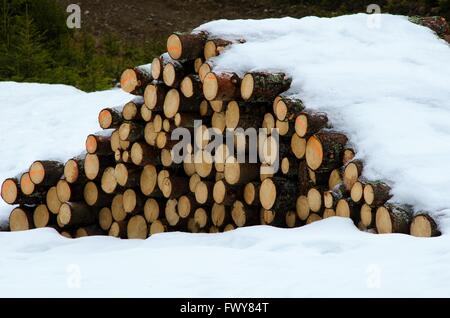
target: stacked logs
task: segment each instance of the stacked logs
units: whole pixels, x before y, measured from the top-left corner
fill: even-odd
[[[364,164],[357,156],[346,135],[333,129],[326,114],[307,109],[299,98],[286,93],[290,87],[291,78],[283,73],[251,72],[241,76],[237,73],[214,71],[214,57],[223,53],[229,46],[244,43],[242,39],[231,40],[216,38],[208,33],[171,34],[167,42],[167,52],[146,65],[124,70],[121,79],[121,89],[137,96],[125,105],[102,109],[97,119],[103,131],[86,138],[86,152],[64,163],[56,161],[35,161],[23,175],[4,181],[1,190],[2,198],[11,205],[18,205],[12,212],[8,222],[11,232],[51,226],[68,238],[92,235],[108,235],[121,238],[144,238],[157,233],[175,231],[210,233],[224,232],[240,227],[262,224],[288,228],[296,227],[334,216],[350,218],[361,230],[377,233],[408,233],[418,236],[435,236],[439,234],[435,221],[426,213],[413,214],[412,207],[387,203],[392,196],[387,182],[364,179]],[[233,146],[220,145],[213,153],[208,150],[211,134],[212,127],[215,134],[223,136],[240,128],[262,128],[265,133],[256,147],[264,153],[256,163],[240,162],[234,152],[249,153],[249,145],[236,134]],[[174,153],[179,141],[170,138],[178,127],[196,136],[186,142],[182,162],[174,161]],[[263,169],[272,166],[278,159],[279,169],[270,173]],[[196,120],[201,120],[201,125],[196,125]]]

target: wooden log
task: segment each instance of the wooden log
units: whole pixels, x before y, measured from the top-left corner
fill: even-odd
[[[166,95],[170,88],[165,85],[164,83],[160,82],[154,82],[146,87],[144,94],[144,98],[145,104],[149,109],[155,112],[162,112],[163,108],[164,102]]]
[[[361,207],[360,212],[360,216],[361,224],[366,228],[371,228],[375,226],[375,215],[376,211],[371,208],[368,204],[363,204]]]
[[[122,115],[125,121],[143,121],[143,119],[140,112],[141,108],[144,104],[144,100],[143,97],[139,97],[125,104],[122,110]]]
[[[47,188],[49,187],[36,185],[32,182],[29,172],[25,172],[20,176],[19,185],[20,191],[23,195],[28,196],[28,197],[33,195],[34,193],[34,196],[39,196],[38,193],[42,194],[49,189]]]
[[[178,199],[177,212],[178,214],[181,218],[186,219],[192,216],[194,212],[200,205],[193,194],[185,194],[187,195],[183,195]]]
[[[262,124],[262,128],[266,130],[267,135],[271,135],[272,131],[275,127],[275,120],[274,116],[270,113],[266,113],[264,116]]]
[[[364,201],[369,205],[374,206],[378,206],[382,205],[390,199],[392,198],[392,194],[390,192],[391,188],[385,183],[381,181],[376,181],[368,183],[364,186]]]
[[[141,117],[143,121],[148,122],[152,121],[153,111],[144,104],[140,107],[140,117]]]
[[[287,226],[286,221],[287,214],[292,211],[286,210],[282,208],[277,207],[277,203],[276,205],[269,210],[261,209],[260,213],[261,223],[261,224],[266,225],[268,225],[276,227],[285,227]]]
[[[317,184],[325,184],[324,178],[329,179],[327,180],[329,189],[333,189],[336,185],[343,183],[343,172],[341,169],[337,168],[338,169],[333,169],[329,174],[325,172],[326,173],[316,173],[313,171],[311,172],[320,177],[318,178],[323,180],[318,180]]]
[[[376,229],[379,234],[390,233],[409,233],[413,212],[410,206],[404,205],[385,204],[385,205],[378,208],[376,212]]]
[[[207,151],[197,151],[195,155],[194,156],[194,162],[195,170],[198,175],[203,178],[207,178],[208,177],[212,174],[214,166],[213,161],[214,161],[212,155]]]
[[[57,196],[60,202],[75,202],[83,200],[83,193],[84,185],[82,184],[71,184],[66,181],[67,180],[62,179],[60,180],[59,180],[56,186],[57,194]]]
[[[62,203],[59,199],[57,195],[57,191],[56,186],[52,187],[51,187],[46,194],[46,204],[49,210],[54,214],[58,214]]]
[[[125,188],[135,187],[139,187],[142,170],[140,167],[136,167],[132,165],[127,165],[123,163],[120,163],[115,166],[114,171],[114,175],[118,185]]]
[[[183,79],[190,72],[187,70],[185,70],[184,66],[180,62],[173,60],[167,63],[164,67],[163,72],[163,80],[166,85],[170,87],[175,88],[179,87],[180,84]]]
[[[151,65],[151,74],[154,80],[161,80],[162,78],[164,68],[169,62],[173,61],[168,53],[164,53],[160,56],[154,58]]]
[[[428,214],[423,212],[419,212],[421,213],[416,214],[412,220],[410,227],[410,234],[417,237],[433,237],[441,235],[437,225],[437,224],[433,218]]]
[[[354,222],[356,225],[359,221],[360,213],[360,205],[359,205],[354,202],[349,198],[343,198],[338,201],[335,211],[336,211],[336,216],[351,218]]]
[[[213,60],[206,60],[199,68],[198,73],[199,77],[202,82],[203,83],[208,73],[212,72],[214,65],[214,64]]]
[[[9,217],[9,227],[11,232],[30,230],[30,229],[34,228],[33,217],[33,209],[30,207],[21,206],[13,209]]]
[[[240,94],[239,90],[240,80],[239,76],[235,73],[228,73],[224,72],[220,73],[216,72],[210,72],[204,77],[203,82],[203,93],[206,99],[210,101],[216,100],[227,101],[235,100],[240,98]]]
[[[361,160],[355,159],[357,160],[353,160],[346,165],[344,169],[343,178],[343,182],[347,190],[349,192],[362,174],[363,170],[363,163]]]
[[[331,217],[336,216],[336,213],[334,209],[325,208],[322,217],[324,219]]]
[[[111,205],[111,211],[114,221],[119,222],[126,220],[127,214],[124,209],[123,204],[123,195],[121,194],[116,194],[113,199]]]
[[[117,180],[115,176],[115,168],[113,167],[107,167],[103,173],[101,180],[101,188],[105,193],[110,194],[114,193],[117,191],[121,190],[121,188],[119,184],[118,186]]]
[[[50,226],[55,223],[56,218],[55,215],[50,212],[45,204],[40,204],[34,209],[33,216],[33,224],[34,224],[36,228],[42,228]]]
[[[213,198],[215,203],[220,204],[227,206],[233,205],[236,200],[242,200],[244,192],[244,185],[231,186],[223,180],[219,180],[214,184],[213,191]]]
[[[343,160],[343,164],[344,166],[348,164],[349,162],[353,160],[356,154],[353,148],[353,147],[347,145],[345,149],[344,148]]]
[[[226,232],[231,231],[235,229],[235,225],[230,223],[226,225],[225,224],[223,231],[224,232]]]
[[[138,141],[142,139],[144,139],[144,126],[141,124],[134,122],[125,122],[120,126],[119,130],[119,134],[120,140],[124,141],[128,141],[132,143]]]
[[[209,232],[210,234],[214,234],[222,232],[221,231],[219,227],[212,225],[211,227],[210,225]]]
[[[95,154],[87,154],[84,163],[84,171],[87,179],[93,181],[101,180],[101,179],[106,168],[115,165],[115,159],[111,156],[99,156]]]
[[[57,218],[58,218],[58,223],[66,227],[77,227],[89,225],[96,223],[98,215],[92,208],[83,203],[79,202],[73,202],[69,203],[63,203],[60,208]]]
[[[153,122],[148,122],[150,123],[147,123],[144,129],[144,136],[146,143],[152,146],[156,146],[156,142],[157,134],[158,134],[155,130],[155,128]]]
[[[241,184],[245,184],[249,182],[254,181],[259,177],[260,173],[260,165],[257,163],[239,163],[235,157],[231,156],[227,158],[225,165],[224,174],[226,182],[231,185]]]
[[[214,203],[213,193],[214,187],[214,183],[209,181],[199,181],[196,186],[194,191],[196,200],[199,204],[205,204],[210,205]]]
[[[129,163],[131,162],[131,158],[130,151],[126,150],[125,149],[122,153],[121,160],[122,163]]]
[[[323,189],[322,189],[318,187],[314,187],[309,190],[307,194],[308,204],[312,212],[317,213],[321,211],[324,205],[323,198]]]
[[[240,89],[242,98],[246,101],[267,102],[271,102],[281,93],[289,89],[293,78],[286,76],[286,73],[251,72],[253,73],[247,73],[243,78]]]
[[[199,72],[199,70],[201,66],[205,61],[203,57],[199,57],[194,60],[194,71],[197,75]]]
[[[258,208],[250,206],[246,206],[242,201],[237,201],[232,205],[231,215],[234,222],[238,227],[257,225],[260,224],[259,212]]]
[[[108,232],[108,235],[113,237],[120,238],[124,239],[127,238],[127,231],[128,221],[124,221],[126,220],[122,221],[115,221],[112,223],[110,228]]]
[[[296,211],[297,215],[301,221],[306,221],[308,217],[310,214],[310,210],[308,202],[307,196],[303,195],[301,195],[297,197],[296,204]]]
[[[228,210],[228,209],[225,205],[221,204],[214,203],[211,209],[211,220],[214,225],[215,226],[219,228],[226,224],[231,222],[232,221],[231,214]]]
[[[197,96],[191,97],[192,98],[187,98],[176,89],[173,88],[167,92],[165,97],[163,106],[164,114],[167,118],[173,118],[178,113],[185,112],[189,112],[198,113],[201,101]]]
[[[293,97],[286,96],[280,95],[276,100],[276,104],[274,101],[273,107],[273,111],[277,119],[283,121],[293,121],[303,111],[305,107],[301,99]],[[303,136],[299,134],[300,137],[305,137],[303,134]]]
[[[229,46],[234,42],[220,38],[211,38],[206,41],[206,42],[204,46],[204,58],[207,60],[211,58],[219,55]]]
[[[88,135],[88,136],[85,143],[86,148],[86,152],[90,154],[105,155],[109,155],[113,154],[113,151],[111,147],[111,135],[112,131],[109,131],[105,134],[92,134]]]
[[[64,167],[64,177],[66,181],[73,184],[74,183],[83,183],[87,181],[87,180],[84,169],[84,165],[85,155],[81,155],[79,156],[71,159],[67,161]]]
[[[141,174],[140,181],[140,188],[143,194],[147,196],[154,196],[158,197],[163,195],[162,194],[156,186],[157,185],[157,181],[158,173],[156,167],[153,165],[149,164],[144,167]]]
[[[202,83],[198,75],[191,74],[184,77],[180,84],[180,89],[183,95],[187,98],[191,98],[195,96],[201,96],[203,93],[202,87]]]
[[[294,207],[298,193],[298,184],[290,180],[287,180],[283,178],[275,177],[277,178],[269,178],[264,180],[261,184],[259,196],[261,203],[262,207],[267,210],[271,209],[278,200],[279,206],[283,205],[287,207],[294,208]]]
[[[247,183],[244,189],[244,193],[243,195],[245,203],[250,206],[259,206],[260,204],[260,200],[259,196],[260,188],[261,184],[258,182],[249,182],[251,183]]]
[[[315,171],[315,170],[330,171],[341,166],[342,164],[343,151],[348,139],[344,134],[330,131],[324,131],[316,134],[308,139],[306,147],[306,160],[310,168]]]
[[[316,184],[314,180],[312,179],[310,175],[310,171],[305,160],[300,160],[298,166],[298,179],[297,177],[299,194],[304,195],[306,195],[309,189]]]
[[[356,203],[361,203],[363,200],[364,188],[366,183],[362,180],[360,180],[355,182],[351,189],[350,194],[351,199]]]
[[[311,213],[308,217],[306,221],[306,223],[307,225],[318,221],[322,220],[322,217],[319,215],[315,213]]]
[[[90,181],[89,180],[84,187],[83,194],[84,201],[90,206],[99,207],[110,206],[114,196],[113,194],[108,194],[102,191],[100,187],[98,187],[96,183]]]
[[[256,111],[252,113],[246,113],[240,112],[239,104],[234,101],[228,103],[227,109],[225,115],[225,122],[226,128],[231,129],[241,128],[245,130],[249,128],[259,128],[264,119],[264,114],[260,111]]]
[[[302,159],[305,157],[306,151],[307,142],[306,139],[300,137],[296,134],[293,134],[291,138],[291,148],[292,152],[297,159]]]
[[[285,176],[290,179],[298,178],[299,172],[299,164],[297,159],[291,156],[288,156],[281,158],[281,173]]]
[[[209,227],[211,221],[210,217],[208,213],[204,208],[200,207],[201,208],[197,208],[194,213],[194,220],[196,224],[200,230]]]
[[[151,64],[144,65],[138,66],[134,68],[126,69],[122,74],[120,80],[120,84],[123,91],[136,95],[141,95],[145,86],[154,80],[151,74]]]
[[[193,113],[177,113],[174,117],[174,123],[176,127],[190,128],[194,128],[195,126],[195,120],[202,120],[197,114]],[[203,122],[205,122],[204,119]]]
[[[116,129],[112,132],[110,141],[111,143],[111,148],[114,152],[115,154],[118,150],[122,151],[120,137],[119,138],[119,133],[118,129]]]
[[[180,226],[180,217],[177,212],[177,206],[178,202],[177,200],[172,198],[172,199],[167,200],[166,205],[164,211],[165,218],[167,221],[168,225],[172,226],[172,227],[176,226]]]
[[[123,194],[123,204],[124,210],[128,215],[132,215],[143,212],[145,203],[146,201],[145,197],[136,191],[132,189],[127,189]]]
[[[210,105],[210,104],[211,103],[206,100],[202,100],[199,107],[199,113],[202,118],[208,118],[213,115],[213,110]]]
[[[160,189],[163,194],[165,198],[177,198],[182,195],[188,193],[189,189],[189,181],[187,178],[180,176],[175,176],[171,175],[163,179],[162,186]]]
[[[99,221],[99,225],[101,229],[105,231],[109,231],[111,228],[113,221],[112,213],[110,208],[106,207],[103,207],[99,212],[99,218],[98,216]]]
[[[295,133],[295,128],[294,124],[293,124],[288,121],[284,121],[276,120],[275,124],[275,128],[278,130],[278,134],[281,136],[288,137],[292,137]]]
[[[217,133],[223,134],[225,130],[226,126],[226,116],[225,112],[214,112],[211,119],[211,124],[212,128],[214,128]]]
[[[201,177],[196,173],[192,175],[189,180],[189,186],[190,192],[194,193],[195,192],[195,188],[200,180],[201,182]]]
[[[144,166],[148,164],[158,165],[161,164],[160,156],[160,152],[154,147],[142,142],[137,142],[132,145],[131,151],[131,160],[134,165],[140,166]]]
[[[169,227],[166,220],[156,220],[156,221],[152,223],[150,227],[149,234],[150,236],[161,233],[168,232],[169,228]]]
[[[98,116],[98,120],[99,124],[102,129],[106,129],[119,128],[122,123],[123,123],[124,119],[122,115],[122,113],[123,107],[114,107],[112,108],[105,108],[100,111]]]
[[[145,201],[144,208],[144,216],[147,222],[148,223],[152,223],[159,219],[160,217],[163,205],[165,202],[158,201],[153,198],[149,198]]]
[[[41,192],[35,192],[30,195],[25,195],[22,191],[19,182],[17,178],[8,178],[2,183],[1,190],[1,197],[7,204],[14,205],[18,204],[23,205],[28,205],[37,204],[43,201],[45,197],[45,193]]]
[[[75,233],[75,238],[78,238],[90,236],[100,236],[105,235],[105,232],[95,224],[93,225],[91,225],[83,227],[78,228]]]
[[[300,226],[300,222],[297,217],[297,215],[295,211],[288,211],[285,216],[285,223],[288,228],[293,228],[298,227]]]
[[[301,137],[305,138],[306,136],[310,136],[315,134],[319,132],[322,128],[329,128],[328,121],[328,117],[326,113],[320,112],[316,112],[307,110],[301,112],[295,119],[295,132]]]
[[[325,191],[323,195],[323,197],[324,207],[330,209],[334,209],[339,201],[345,197],[347,193],[344,185],[342,183],[337,185],[331,190]]]
[[[38,160],[33,163],[30,167],[29,172],[31,180],[35,185],[50,186],[54,186],[62,176],[64,172],[64,164],[58,161],[53,161],[49,160],[45,161]]]
[[[167,41],[167,51],[172,59],[179,60],[193,60],[203,55],[203,51],[207,38],[207,33],[203,32],[198,33],[174,33],[170,35]]]
[[[141,215],[134,215],[136,216],[131,217],[127,225],[127,238],[130,239],[146,239],[148,236],[148,229],[147,224],[145,218]]]

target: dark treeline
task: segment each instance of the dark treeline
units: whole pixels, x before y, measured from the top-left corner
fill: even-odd
[[[87,91],[101,90],[113,86],[123,69],[132,65],[147,63],[164,49],[163,37],[146,42],[134,42],[111,33],[94,37],[88,28],[73,31],[66,27],[67,13],[58,0],[0,0],[0,80],[70,84]],[[382,12],[410,15],[441,15],[450,20],[450,0],[380,0],[375,2],[382,7]],[[323,16],[330,16],[358,12],[374,1],[352,0],[283,0],[279,5],[301,4],[307,7],[307,12],[300,11],[288,14],[297,17],[312,14]]]

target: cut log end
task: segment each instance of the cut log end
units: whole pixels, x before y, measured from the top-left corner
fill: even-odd
[[[99,224],[101,229],[105,231],[107,231],[111,228],[113,221],[112,214],[111,210],[107,207],[103,207],[99,212]]]
[[[108,109],[105,109],[99,112],[98,118],[99,124],[102,129],[107,129],[111,127],[113,121],[113,117],[111,113]]]
[[[122,194],[118,194],[114,196],[114,197],[111,204],[111,210],[114,221],[115,221],[119,222],[125,220],[125,219],[127,215],[123,207],[123,196]]]
[[[57,195],[58,197],[61,202],[68,202],[72,196],[70,184],[65,180],[59,180],[56,186],[57,191]]]
[[[136,215],[131,218],[130,219],[127,226],[127,235],[128,239],[146,239],[148,235],[148,230],[146,221],[144,217],[140,215]]]
[[[245,75],[241,83],[241,95],[244,100],[248,100],[252,97],[254,88],[254,79],[252,74],[249,73]]]
[[[358,181],[356,182],[355,182],[351,189],[350,195],[352,200],[357,203],[358,203],[362,200],[364,191],[364,186],[362,182]]]
[[[226,186],[223,180],[219,180],[221,181],[217,181],[214,185],[213,191],[213,195],[214,201],[218,204],[222,204],[225,198],[226,190]]]
[[[42,205],[38,205],[34,211],[33,216],[33,222],[36,228],[42,228],[48,226],[50,222],[50,219],[51,215],[46,205],[44,204],[40,204]]]
[[[100,162],[98,156],[94,154],[87,154],[85,160],[84,165],[84,169],[86,176],[89,180],[93,180],[96,179],[99,173],[100,167]]]
[[[140,179],[140,186],[142,193],[148,196],[152,194],[154,192],[157,182],[157,176],[158,174],[155,166],[151,165],[146,165],[143,169]]]
[[[35,185],[32,181],[29,173],[28,172],[23,174],[22,175],[20,179],[20,188],[23,194],[26,195],[31,195],[35,190]]]
[[[437,226],[435,222],[430,216],[424,214],[422,215],[416,215],[411,223],[410,230],[411,235],[418,237],[431,237],[439,235],[439,230],[438,232]]]
[[[64,170],[64,176],[66,180],[70,183],[74,183],[78,180],[79,176],[80,173],[78,164],[77,164],[76,160],[72,159],[69,159],[65,165]]]
[[[317,189],[315,188],[311,188],[308,192],[307,196],[308,200],[308,204],[312,212],[318,212],[321,210],[322,206],[322,196],[321,192]]]
[[[296,211],[298,216],[300,220],[304,221],[307,220],[307,219],[310,214],[310,210],[307,197],[305,196],[300,196],[297,198],[296,205]]]
[[[40,161],[35,161],[30,167],[29,171],[30,177],[31,179],[34,184],[38,184],[42,183],[45,177],[45,169],[43,165]]]
[[[58,214],[60,210],[62,203],[59,199],[57,193],[57,188],[55,187],[51,187],[46,194],[46,203],[49,210],[54,214]]]
[[[323,160],[323,156],[324,156],[322,145],[320,141],[317,137],[313,136],[312,137],[308,139],[306,146],[306,159],[309,167],[314,170],[318,169],[321,165]]]
[[[172,89],[168,91],[164,100],[164,107],[163,105],[164,111],[164,115],[168,118],[172,118],[178,113],[180,102],[180,98],[179,91],[175,89]]]
[[[1,196],[4,201],[8,204],[14,204],[19,194],[19,188],[17,180],[13,179],[7,179],[2,183],[1,192]]]
[[[259,195],[262,207],[267,210],[270,210],[274,204],[276,200],[277,194],[277,190],[275,184],[272,180],[272,179],[269,178],[264,180],[261,184],[260,191]]]
[[[363,204],[361,207],[360,214],[361,224],[367,228],[374,224],[374,213],[372,212],[372,208],[367,204]]]
[[[115,168],[113,167],[110,167],[106,168],[102,176],[101,181],[101,187],[104,192],[109,194],[113,193],[116,189],[118,185],[117,180],[115,176]]]
[[[139,81],[137,77],[136,72],[132,69],[126,69],[122,74],[120,80],[121,87],[124,92],[130,93],[134,91],[139,84]]]
[[[167,227],[164,223],[159,220],[157,220],[151,224],[149,234],[152,235],[153,235],[166,232],[167,231]]]
[[[206,75],[205,76],[203,80],[203,92],[206,99],[210,101],[214,100],[217,97],[219,89],[219,85],[218,80],[215,74],[211,72]]]
[[[11,213],[9,218],[9,222],[10,230],[14,232],[17,231],[25,231],[33,228],[32,218],[30,212],[26,208],[22,208],[18,207],[20,208],[15,208]]]
[[[300,137],[296,134],[293,134],[292,138],[291,139],[291,149],[297,159],[301,159],[304,158],[307,148],[307,144],[306,139]]]
[[[167,50],[171,58],[176,60],[181,58],[183,50],[182,42],[179,35],[175,34],[173,34],[168,37],[167,44]]]

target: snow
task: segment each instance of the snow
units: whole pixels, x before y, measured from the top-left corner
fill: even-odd
[[[309,17],[301,19],[288,18],[261,20],[220,20],[207,23],[197,28],[228,39],[245,39],[246,43],[233,46],[222,55],[215,59],[214,70],[234,71],[240,74],[250,71],[282,71],[294,77],[290,92],[302,98],[308,108],[327,112],[335,128],[347,133],[358,152],[357,156],[365,161],[364,175],[370,179],[385,179],[393,188],[393,201],[413,204],[417,210],[426,210],[436,214],[450,213],[450,201],[450,172],[447,167],[450,153],[450,46],[434,34],[430,29],[410,23],[406,17],[383,14],[375,17],[380,20],[373,24],[374,16],[359,14],[334,18]]]
[[[428,240],[404,235],[374,235],[358,231],[350,220],[335,217],[296,229],[282,229],[260,226],[218,234],[167,233],[154,236],[144,241],[96,237],[66,239],[50,229],[0,234],[0,297],[28,296],[33,297],[349,297],[450,297],[450,222],[449,213],[450,201],[450,174],[446,165],[450,155],[450,89],[450,48],[427,29],[408,23],[404,17],[382,15],[379,29],[368,29],[365,14],[328,19],[310,18],[254,21],[215,21],[201,27],[218,34],[225,30],[228,37],[246,37],[247,43],[232,48],[217,59],[220,68],[242,72],[264,68],[285,71],[294,76],[293,93],[299,93],[309,107],[329,112],[336,127],[347,132],[367,166],[365,173],[368,177],[388,179],[394,186],[395,200],[411,203],[440,215],[440,225],[445,235]],[[0,87],[1,150],[0,163],[0,181],[24,170],[36,159],[56,158],[66,160],[81,152],[87,135],[98,130],[97,113],[104,107],[120,105],[131,99],[131,95],[115,90],[87,94],[68,86],[1,82]],[[0,219],[4,221],[12,208],[0,202]]]

